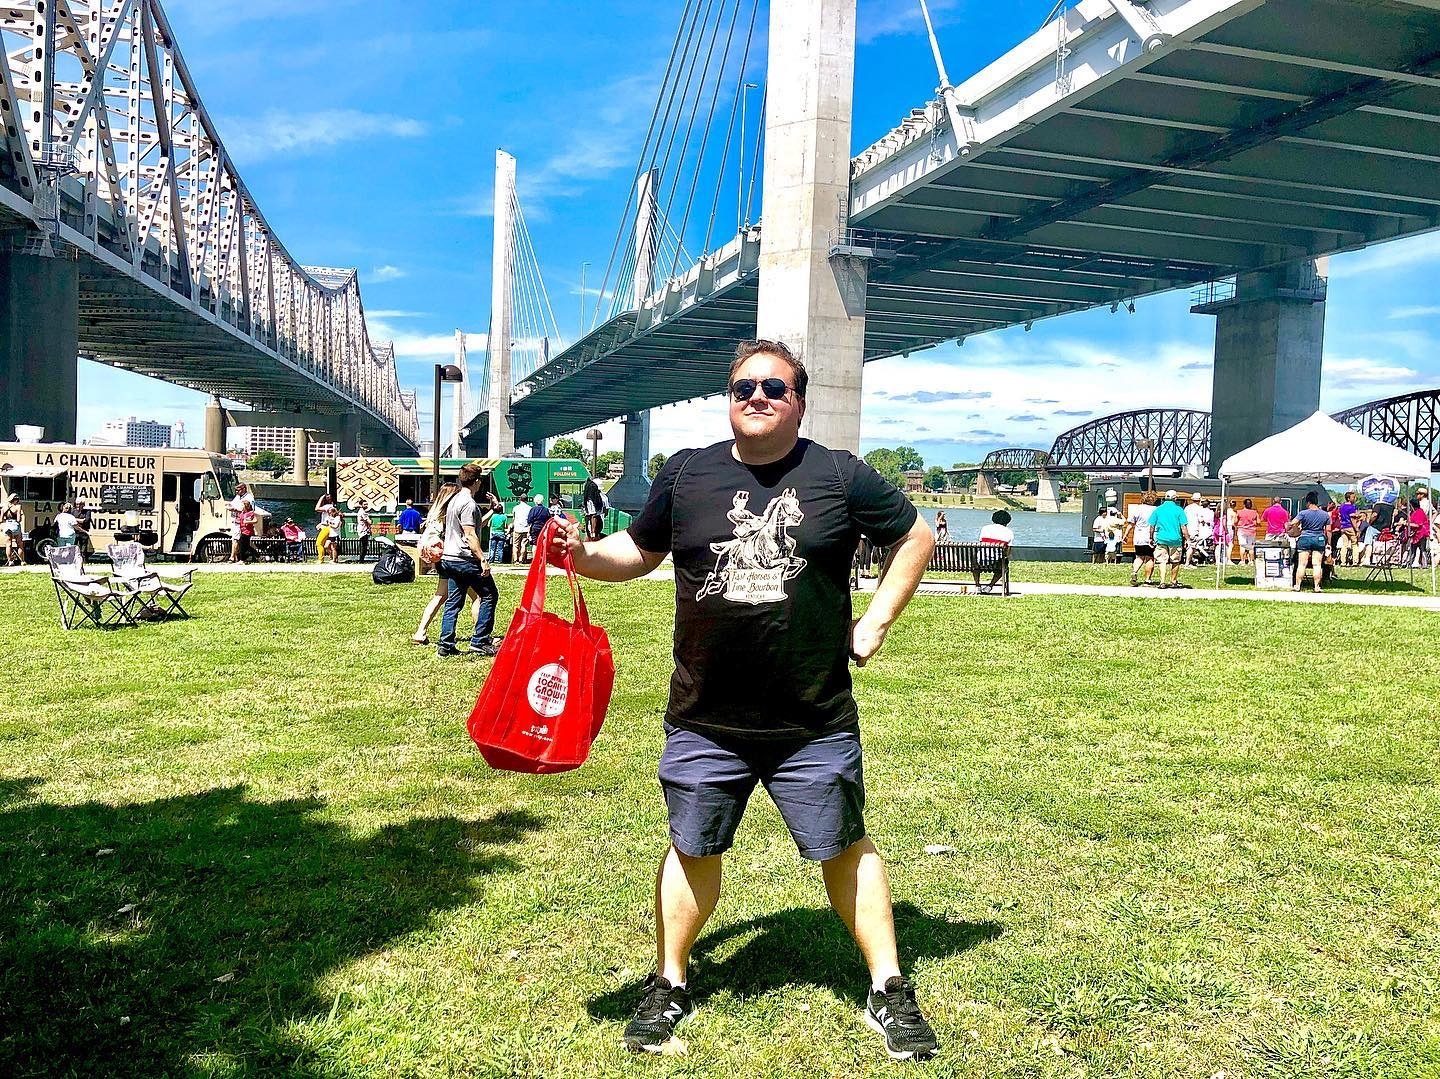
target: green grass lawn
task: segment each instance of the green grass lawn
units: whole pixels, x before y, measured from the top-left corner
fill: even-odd
[[[189,600],[195,619],[110,632],[61,632],[46,578],[0,576],[6,683],[0,739],[0,1075],[884,1076],[897,1073],[857,1014],[866,972],[826,904],[817,868],[799,861],[772,805],[758,793],[727,866],[727,886],[691,973],[702,1011],[684,1030],[688,1055],[634,1060],[619,1047],[620,1028],[652,963],[651,887],[666,828],[655,773],[669,660],[671,585],[590,586],[590,608],[614,641],[620,670],[609,719],[588,765],[560,777],[524,777],[488,771],[463,730],[485,666],[440,660],[407,642],[425,586],[380,589],[358,576],[202,574]],[[871,832],[890,861],[901,945],[944,1046],[918,1073],[943,1076],[1411,1077],[1440,1075],[1440,797],[1433,665],[1440,629],[1433,612],[1241,603],[1148,603],[1128,597],[977,602],[920,597],[856,686],[864,719]],[[501,580],[506,620],[521,581]]]

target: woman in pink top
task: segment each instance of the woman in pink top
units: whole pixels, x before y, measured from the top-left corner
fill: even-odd
[[[1418,498],[1411,497],[1410,501],[1409,532],[1412,558],[1411,565],[1417,568],[1428,567],[1430,560],[1429,543],[1431,523]]]
[[[1241,554],[1241,564],[1253,563],[1256,535],[1261,514],[1253,508],[1252,500],[1247,498],[1243,502],[1243,506],[1236,514],[1236,526]]]

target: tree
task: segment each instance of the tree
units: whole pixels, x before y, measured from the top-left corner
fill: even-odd
[[[549,452],[548,457],[554,459],[569,459],[586,460],[586,454],[582,445],[579,441],[573,438],[565,437],[556,439]]]
[[[278,472],[289,472],[294,465],[291,459],[273,450],[262,450],[247,460],[247,467],[252,470]]]
[[[662,453],[656,453],[651,458],[648,465],[648,474],[650,479],[654,480],[664,466],[667,460],[667,456]]]
[[[612,464],[623,464],[624,456],[623,452],[618,450],[613,450],[600,453],[595,470],[598,477],[602,478],[607,475]]]
[[[948,478],[944,469],[937,465],[929,468],[926,472],[923,483],[927,490],[938,492],[946,490],[948,483]]]
[[[906,446],[902,446],[894,449],[882,447],[871,451],[864,455],[864,460],[896,487],[904,488],[903,471],[924,469],[924,460],[915,448]]]

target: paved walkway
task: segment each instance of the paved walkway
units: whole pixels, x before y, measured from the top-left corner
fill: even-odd
[[[1095,596],[1132,599],[1142,602],[1169,602],[1231,600],[1309,604],[1319,603],[1440,610],[1440,598],[1427,595],[1391,595],[1329,591],[1317,595],[1308,589],[1298,593],[1289,589],[1277,590],[1195,588],[1163,589],[1140,587],[1029,582],[1011,580],[1011,599],[1050,595]],[[977,595],[971,583],[948,581],[922,581],[918,594],[933,596],[971,597],[988,600],[1002,597],[995,595]],[[874,579],[861,579],[861,591],[874,591]]]
[[[1205,588],[1162,589],[1142,587],[1052,583],[1012,580],[1010,599],[1052,595],[1124,598],[1145,602],[1173,602],[1222,600],[1311,604],[1316,603],[1440,610],[1440,598],[1424,594],[1392,595],[1330,591],[1315,595],[1308,588],[1299,594],[1288,589],[1265,591],[1240,587],[1223,589]],[[330,574],[371,574],[374,562],[306,563],[259,562],[246,564],[200,563],[192,567],[205,574],[258,574],[296,572]],[[1001,598],[997,595],[978,595],[970,583],[954,580],[926,580],[919,587],[920,595],[990,600]],[[523,578],[529,566],[504,565],[496,568],[498,577]],[[0,574],[49,573],[46,566],[29,565],[22,568],[0,568]],[[673,580],[673,569],[668,562],[647,576],[647,580]],[[873,592],[877,584],[873,578],[861,578],[860,591]],[[164,569],[192,569],[189,564],[158,563]],[[558,576],[563,572],[551,566],[547,575]],[[104,563],[89,563],[98,572],[103,572]]]

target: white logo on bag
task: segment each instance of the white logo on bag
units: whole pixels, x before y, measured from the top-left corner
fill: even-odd
[[[568,695],[568,672],[562,664],[552,663],[541,667],[532,674],[527,687],[528,702],[536,713],[545,717],[554,717],[563,713]],[[537,737],[548,737],[548,728],[542,725],[529,731]]]

